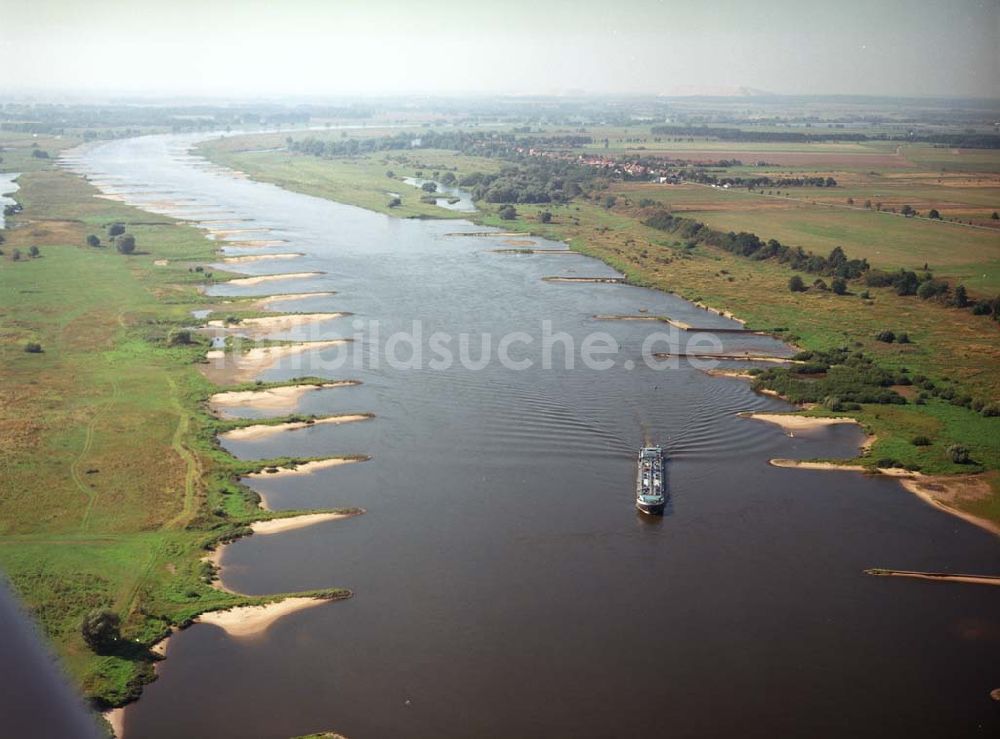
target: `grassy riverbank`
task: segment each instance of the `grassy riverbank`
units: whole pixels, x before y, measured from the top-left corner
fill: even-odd
[[[696,185],[675,187],[621,183],[592,199],[578,198],[567,205],[518,205],[516,220],[500,220],[495,206],[486,205],[470,219],[507,230],[527,232],[570,243],[571,248],[602,260],[624,273],[630,283],[660,289],[734,313],[755,329],[766,330],[809,351],[846,346],[873,356],[880,366],[911,377],[925,376],[940,386],[986,403],[1000,401],[1000,331],[995,320],[914,296],[898,296],[890,289],[867,289],[859,282],[850,284],[847,296],[817,289],[798,294],[787,289],[792,270],[774,261],[752,261],[702,243],[692,247],[669,234],[642,224],[653,206],[691,207],[693,212],[725,211],[725,228],[754,230],[763,239],[771,238],[768,219],[757,212],[768,196],[718,191]],[[870,468],[887,461],[931,474],[961,475],[984,472],[992,494],[953,498],[948,504],[998,523],[1000,517],[1000,421],[936,396],[914,404],[919,389],[902,385],[894,389],[911,401],[904,405],[865,404],[850,413],[877,439],[861,462]],[[791,235],[813,231],[816,240],[805,243],[820,251],[831,238],[851,257],[867,256],[876,267],[907,266],[914,269],[940,252],[945,275],[968,279],[970,290],[985,295],[995,287],[997,232],[949,223],[910,220],[889,214],[801,203],[801,192],[791,203],[778,203],[784,214],[776,220]],[[254,177],[304,192],[386,212],[352,190],[339,188],[334,198],[329,187],[316,182],[345,182],[359,166],[375,172],[384,166],[385,152],[348,159],[322,159],[273,150],[265,160],[253,153],[239,154],[239,144],[229,141],[225,155],[209,144],[201,149],[212,160],[251,172]],[[859,160],[831,159],[832,167],[868,168],[881,161],[882,167],[913,168],[913,163],[891,151],[829,146],[804,148],[831,157],[855,156]],[[883,343],[874,338],[884,328],[909,335],[910,343]],[[447,152],[460,172],[477,171],[481,161]],[[954,464],[947,449],[956,444],[968,448],[972,464]],[[309,176],[290,183],[287,177],[301,159],[309,159]],[[416,175],[415,167],[404,161],[393,164],[396,175]],[[800,211],[811,208],[804,223],[792,229]],[[878,236],[884,225],[889,235],[883,251]],[[618,196],[612,207],[604,207],[607,192]],[[406,154],[418,161],[425,153],[419,149]],[[911,236],[918,248],[913,254],[906,251]],[[551,223],[542,223],[542,210],[552,213]],[[754,220],[740,227],[739,212]],[[913,194],[896,184],[899,198]],[[434,207],[438,217],[455,215]],[[912,444],[919,437],[926,437],[927,444]],[[960,192],[976,194],[972,184]],[[767,158],[779,158],[770,146]],[[836,224],[813,223],[817,217]],[[864,230],[855,228],[864,218]]]
[[[238,475],[290,460],[249,463],[233,460],[214,440],[221,423],[207,412],[207,399],[218,390],[197,371],[206,345],[171,342],[172,333],[190,323],[190,311],[205,302],[196,289],[207,279],[188,266],[212,261],[215,245],[194,228],[96,197],[94,189],[80,178],[58,170],[52,162],[35,158],[19,180],[23,212],[9,219],[0,266],[0,311],[4,316],[0,352],[4,381],[0,391],[0,463],[0,568],[50,638],[74,680],[98,706],[119,705],[135,697],[152,675],[155,657],[148,649],[173,626],[184,625],[200,612],[276,600],[225,593],[211,586],[213,570],[201,561],[209,547],[247,532],[249,522],[272,516],[258,508],[256,495],[237,482]],[[79,627],[84,614],[95,608],[108,608],[121,615],[123,640],[105,654],[96,654],[83,641]],[[88,233],[106,237],[106,225],[121,221],[139,244],[133,256],[84,245]],[[28,343],[40,344],[41,352],[24,351]],[[16,262],[9,257],[16,247],[24,256]],[[27,258],[31,246],[39,247],[39,257]]]

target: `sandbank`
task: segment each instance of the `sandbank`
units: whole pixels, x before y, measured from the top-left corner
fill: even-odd
[[[375,416],[369,414],[346,414],[319,418],[308,421],[299,421],[277,424],[256,424],[227,431],[219,435],[219,439],[244,441],[251,440],[256,440],[289,431],[320,425],[336,425],[360,421],[369,420]]]
[[[209,404],[214,413],[223,414],[229,409],[250,407],[263,410],[293,410],[302,396],[310,392],[323,389],[359,385],[359,381],[350,380],[317,384],[304,384],[275,387],[261,390],[232,391],[217,393],[210,397]]]
[[[211,611],[200,615],[195,619],[196,623],[212,624],[221,628],[232,638],[252,638],[262,635],[269,626],[284,616],[309,608],[328,603],[332,599],[309,597],[290,597],[278,602],[257,606],[242,606],[223,611]]]
[[[288,273],[241,278],[229,280],[227,284],[241,286],[251,286],[268,282],[290,279],[300,279],[319,276],[325,273],[321,272],[315,271],[311,272]]]

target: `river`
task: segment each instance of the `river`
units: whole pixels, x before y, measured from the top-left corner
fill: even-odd
[[[300,407],[304,413],[375,413],[369,422],[315,427],[225,445],[238,456],[366,454],[367,462],[254,483],[273,508],[361,506],[363,515],[275,535],[249,537],[226,548],[224,582],[242,593],[264,593],[336,586],[351,588],[354,598],[286,616],[256,640],[235,640],[216,627],[199,624],[172,637],[158,679],[126,713],[126,737],[288,737],[325,730],[353,737],[462,737],[973,736],[997,726],[997,707],[988,694],[1000,685],[1000,588],[867,577],[865,567],[995,573],[1000,567],[996,538],[929,507],[890,480],[856,474],[773,468],[767,459],[851,456],[863,438],[858,428],[835,426],[789,436],[776,426],[739,417],[739,410],[788,410],[786,403],[754,394],[743,381],[709,376],[687,364],[656,371],[638,360],[650,322],[594,320],[601,314],[664,315],[700,326],[732,327],[736,324],[669,295],[626,285],[546,282],[545,276],[614,276],[607,266],[579,255],[502,253],[504,238],[448,235],[484,229],[464,221],[401,220],[235,177],[189,154],[192,136],[154,136],[89,145],[66,160],[109,192],[150,210],[247,230],[228,238],[274,240],[268,247],[222,242],[226,255],[301,252],[300,259],[239,264],[247,274],[323,272],[313,277],[243,287],[219,285],[214,296],[327,291],[336,293],[280,304],[284,310],[351,312],[329,323],[323,339],[378,321],[384,337],[419,320],[424,331],[539,334],[543,319],[578,343],[591,332],[606,331],[620,349],[614,369],[507,369],[495,361],[478,371],[330,365],[339,348],[285,361],[262,375],[267,381],[318,373],[363,384],[308,393]],[[662,442],[669,452],[670,504],[663,518],[643,518],[633,507],[635,452],[647,439]],[[767,337],[722,333],[723,349],[781,354],[789,349]],[[380,345],[367,333],[348,350],[370,358]],[[518,357],[539,360],[538,340],[517,346]],[[563,246],[534,238],[538,249]]]

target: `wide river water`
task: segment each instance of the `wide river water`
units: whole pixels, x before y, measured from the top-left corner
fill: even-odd
[[[353,312],[328,324],[322,336],[298,329],[287,337],[352,336],[356,320],[379,322],[383,338],[419,319],[425,333],[539,333],[542,319],[579,342],[592,331],[607,331],[620,348],[614,369],[507,369],[494,361],[480,371],[327,366],[339,348],[287,360],[262,375],[268,381],[315,373],[363,384],[309,393],[299,407],[309,413],[371,412],[375,420],[225,443],[238,456],[366,454],[367,462],[255,483],[272,508],[361,506],[367,514],[279,534],[242,539],[225,550],[223,580],[235,590],[256,594],[338,586],[352,589],[354,598],[285,616],[258,639],[233,639],[215,626],[197,625],[173,636],[157,679],[125,714],[127,737],[289,737],[328,729],[352,737],[777,737],[949,737],[986,735],[998,728],[998,705],[988,694],[1000,685],[1000,588],[865,576],[865,567],[989,573],[1000,571],[996,537],[923,504],[893,481],[856,474],[773,468],[767,459],[851,456],[863,438],[851,425],[794,433],[736,415],[743,410],[788,410],[786,403],[754,394],[743,381],[709,376],[687,364],[655,371],[638,360],[642,339],[660,324],[594,320],[600,314],[666,315],[704,327],[736,325],[670,295],[624,285],[544,282],[545,275],[612,276],[609,267],[579,255],[501,253],[505,237],[452,236],[484,229],[464,221],[401,220],[250,181],[208,165],[187,151],[194,137],[158,136],[96,144],[72,153],[66,164],[139,207],[245,233],[218,234],[227,255],[299,252],[302,258],[240,263],[247,274],[319,271],[317,277],[211,290],[214,296],[336,291],[330,295],[279,304],[282,310]],[[635,453],[645,440],[661,442],[669,452],[670,505],[662,518],[643,517],[633,507]],[[771,338],[722,333],[725,350],[782,353],[789,350]],[[348,349],[370,356],[379,346],[367,337]],[[539,339],[510,353],[538,359]],[[237,240],[280,240],[269,246],[241,246]],[[534,238],[538,249],[563,246]]]

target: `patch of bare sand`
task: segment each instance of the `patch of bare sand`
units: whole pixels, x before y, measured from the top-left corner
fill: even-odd
[[[310,272],[288,273],[250,277],[240,278],[229,280],[227,284],[239,286],[252,286],[269,282],[293,279],[302,279],[323,275],[323,272],[314,271]]]
[[[209,364],[200,366],[201,371],[207,378],[220,385],[237,384],[251,380],[279,362],[282,358],[309,351],[323,349],[348,343],[348,339],[333,339],[321,341],[304,342],[255,348],[243,353],[228,354],[222,350],[211,350],[206,353],[206,359],[210,360]]]
[[[218,435],[220,439],[229,440],[239,440],[244,441],[264,438],[287,431],[322,425],[336,425],[373,419],[374,415],[369,414],[345,414],[314,419],[310,421],[292,422],[277,424],[257,424],[231,430]]]
[[[257,606],[242,606],[223,611],[211,611],[200,615],[195,619],[196,623],[212,624],[221,628],[231,637],[241,639],[259,637],[275,622],[283,617],[296,612],[331,602],[331,599],[308,597],[290,597],[278,602]]]
[[[221,261],[228,264],[236,264],[254,262],[266,260],[285,260],[298,258],[305,255],[302,253],[279,253],[277,254],[251,255],[247,255],[224,257]]]
[[[303,395],[317,390],[358,385],[359,381],[350,380],[318,384],[304,384],[275,387],[264,390],[233,391],[218,393],[210,397],[209,406],[215,414],[225,416],[227,410],[250,407],[263,410],[294,410]]]
[[[309,475],[321,470],[358,462],[368,461],[367,457],[352,457],[348,458],[333,458],[311,461],[292,467],[283,467],[269,468],[263,471],[246,475],[243,479],[250,480],[267,478]]]

